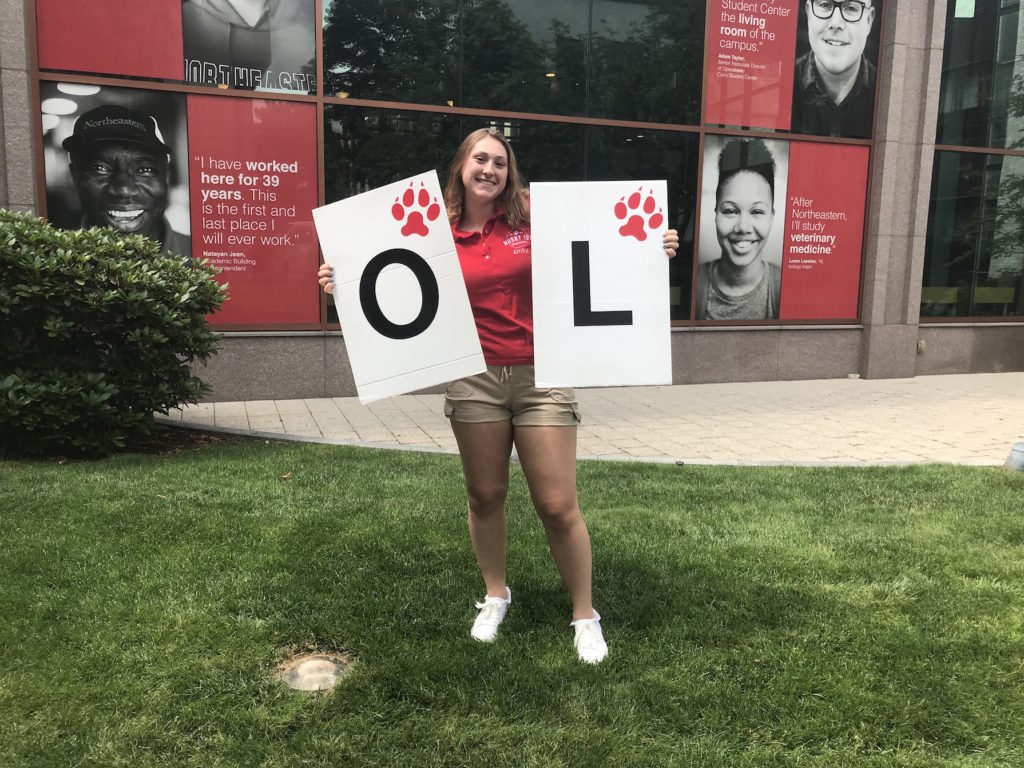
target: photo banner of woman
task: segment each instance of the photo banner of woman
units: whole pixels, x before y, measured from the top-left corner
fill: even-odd
[[[666,181],[639,181],[534,183],[530,187],[533,264],[533,295],[536,380],[538,386],[566,387],[670,384],[672,380],[670,326],[669,264],[663,245],[667,205]]]
[[[483,372],[485,364],[437,174],[433,170],[313,210],[313,216],[326,263],[334,268],[334,293],[359,400],[364,403],[403,394]]]
[[[709,136],[706,140],[702,192],[699,258],[695,314],[696,320],[771,320],[779,317],[782,280],[783,224],[787,195],[788,141]]]

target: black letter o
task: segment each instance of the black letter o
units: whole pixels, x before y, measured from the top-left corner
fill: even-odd
[[[362,274],[360,284],[360,302],[363,313],[370,325],[383,336],[397,340],[408,339],[420,334],[428,328],[436,316],[439,306],[439,288],[434,274],[424,259],[417,254],[406,249],[395,248],[382,252],[369,261]],[[400,325],[391,322],[383,313],[377,299],[376,284],[381,272],[392,264],[401,264],[411,270],[419,283],[422,296],[422,303],[420,311],[416,318],[408,324]]]

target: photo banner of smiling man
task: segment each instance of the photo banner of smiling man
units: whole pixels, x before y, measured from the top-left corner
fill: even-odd
[[[672,384],[668,259],[663,249],[663,235],[666,230],[667,184],[663,181],[534,183],[530,185],[533,267],[534,336],[537,386],[604,386]]]
[[[437,175],[432,171],[312,210],[325,261],[335,269],[335,300],[359,399],[365,403],[418,390],[482,372],[486,369]]]
[[[717,0],[709,5],[708,62],[705,93],[705,120],[707,124],[784,130],[811,135],[868,139],[872,135],[882,0]]]
[[[187,259],[193,258],[189,218],[189,186],[185,95],[168,92],[61,82],[39,83],[46,183],[46,215],[53,224],[66,229],[110,227],[126,235],[140,234],[159,242],[164,253]]]

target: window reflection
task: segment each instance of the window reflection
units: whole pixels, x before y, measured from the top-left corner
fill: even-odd
[[[331,96],[535,113],[643,121],[695,124],[699,121],[705,4],[703,0],[558,0],[406,0],[384,3],[373,0],[324,0],[323,37],[325,94]]]
[[[446,185],[451,160],[463,137],[476,128],[491,126],[503,131],[515,149],[519,167],[525,181],[575,181],[584,179],[585,127],[573,124],[455,116],[442,114],[328,105],[325,111],[324,166],[326,203],[347,198],[431,169],[436,169],[442,188]],[[328,322],[337,323],[336,308],[328,299]]]
[[[504,132],[515,150],[519,167],[525,181],[572,181],[584,179],[584,126],[538,121],[514,120],[328,105],[325,112],[325,196],[328,203],[355,195],[431,169],[437,169],[442,189],[446,183],[451,159],[465,135],[479,127],[492,126]]]
[[[698,151],[699,141],[697,134],[688,133],[589,126],[587,138],[587,180],[666,179],[668,198],[668,226],[677,229],[680,235],[680,252],[670,263],[670,303],[672,320],[690,319],[690,295],[693,264],[694,218],[696,200]]]
[[[582,115],[585,109],[585,65],[588,7],[588,0],[562,0],[556,4],[548,0],[464,0],[462,21],[463,106],[503,110]]]
[[[450,156],[460,141],[460,118],[441,114],[352,108],[334,105],[325,108],[324,168],[325,194],[328,203],[362,193],[434,168],[438,169],[443,187]]]
[[[621,0],[594,0],[593,7],[590,86],[590,116],[595,117],[655,122],[698,124],[700,115],[701,87],[705,4],[702,0],[653,0],[649,2],[625,2]]]
[[[921,317],[1024,316],[1024,158],[939,151],[936,155],[921,301]]]
[[[1005,148],[1024,147],[1024,31],[1018,3],[1001,0],[976,0],[972,16],[956,17],[957,2],[948,4],[937,136],[937,143]]]
[[[376,0],[328,0],[323,7],[323,46],[325,95],[377,100],[400,101],[436,104],[458,103],[458,0],[403,0],[399,2],[380,2]]]

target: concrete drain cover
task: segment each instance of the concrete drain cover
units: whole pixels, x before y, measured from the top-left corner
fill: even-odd
[[[292,689],[313,692],[321,692],[330,690],[345,676],[350,666],[350,661],[344,654],[334,653],[305,652],[290,658],[277,667],[277,677]]]

